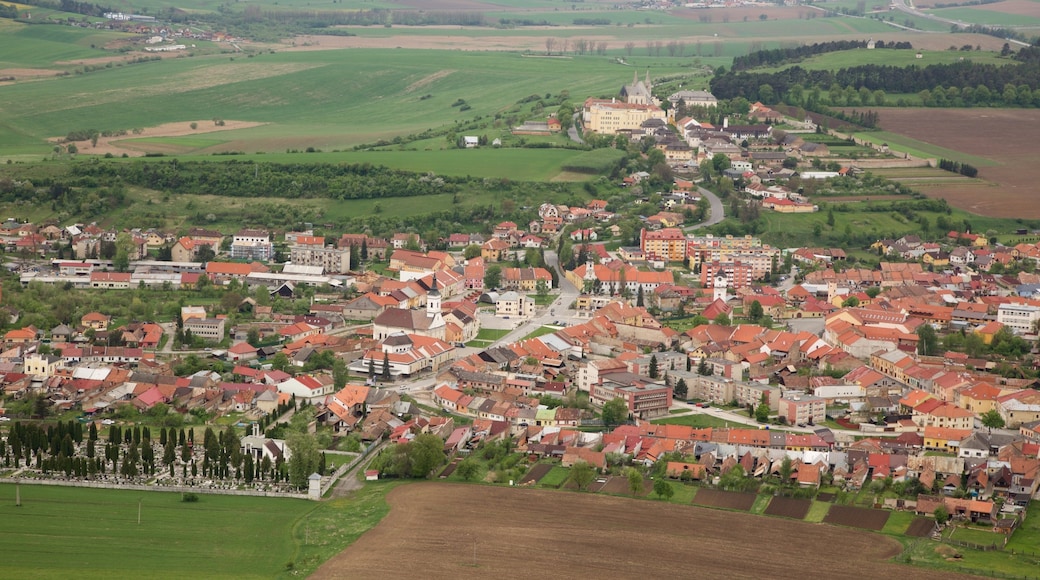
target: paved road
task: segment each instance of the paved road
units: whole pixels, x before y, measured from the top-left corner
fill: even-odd
[[[720,223],[725,218],[724,211],[724,206],[720,198],[712,192],[699,186],[697,186],[698,193],[708,199],[710,203],[710,207],[709,218],[705,221],[685,228],[686,231],[692,231],[697,229],[714,225]]]
[[[558,320],[564,321],[576,317],[576,311],[571,309],[571,305],[579,295],[579,289],[566,279],[560,266],[557,254],[551,250],[546,250],[544,254],[546,266],[555,270],[558,274],[560,292],[552,303],[547,307],[536,307],[536,314],[531,318],[524,321],[506,335],[493,343],[493,345],[508,344],[519,340],[543,325],[549,325]]]
[[[730,422],[737,423],[758,428],[762,426],[758,421],[750,417],[744,411],[731,411],[712,406],[707,408],[700,408],[688,403],[677,401],[673,401],[672,410],[682,409],[686,412],[680,413],[669,414],[668,417],[677,417],[700,414],[707,415]],[[800,427],[792,425],[787,425],[783,426],[772,426],[772,428],[780,429],[791,432],[810,433],[814,433],[814,427]]]
[[[585,142],[579,134],[577,130],[577,126],[579,113],[575,112],[573,116],[573,121],[567,132],[570,139],[575,142],[580,144],[584,144]]]

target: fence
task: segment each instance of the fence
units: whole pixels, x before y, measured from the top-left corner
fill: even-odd
[[[343,475],[351,470],[370,455],[374,450],[385,442],[381,439],[373,442],[363,449],[360,455],[359,455],[349,462],[339,467],[328,479],[321,487],[321,497],[324,497],[333,486]]]
[[[254,490],[223,489],[186,486],[168,486],[86,481],[69,481],[33,478],[35,479],[19,479],[14,482],[20,484],[107,489],[185,493],[190,493],[216,495],[230,495],[303,499],[309,499],[307,494],[285,492]]]

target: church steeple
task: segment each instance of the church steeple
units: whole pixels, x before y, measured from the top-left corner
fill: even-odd
[[[430,290],[427,295],[426,307],[427,313],[427,317],[431,317],[431,318],[439,316],[441,312],[441,295],[437,288],[437,283],[436,274],[433,274],[433,279]]]

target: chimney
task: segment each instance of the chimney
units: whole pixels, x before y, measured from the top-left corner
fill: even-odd
[[[728,128],[728,117],[724,117],[723,122],[723,129]]]

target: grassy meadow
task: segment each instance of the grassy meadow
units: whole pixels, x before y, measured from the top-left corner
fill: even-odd
[[[378,522],[389,509],[383,498],[391,485],[370,484],[350,498],[317,503],[304,500],[252,497],[200,495],[198,503],[182,503],[181,494],[21,485],[21,507],[15,507],[15,485],[0,485],[0,543],[6,548],[0,562],[0,576],[11,578],[102,578],[125,577],[171,578],[199,577],[214,578],[269,578],[310,572]],[[141,524],[136,523],[140,504]]]
[[[578,100],[587,95],[610,95],[631,78],[631,70],[602,57],[563,59],[530,59],[511,53],[371,49],[260,53],[253,57],[219,55],[173,58],[36,82],[16,83],[0,91],[0,110],[6,111],[0,123],[0,153],[46,153],[51,149],[45,138],[64,135],[73,130],[127,130],[196,119],[218,118],[267,123],[262,126],[210,134],[202,138],[223,140],[227,149],[249,151],[283,151],[288,148],[342,148],[483,117],[493,127],[493,117],[528,95],[557,94],[566,89]],[[672,74],[684,72],[677,57],[670,68],[662,67],[653,74]],[[461,98],[470,109],[451,106]]]

